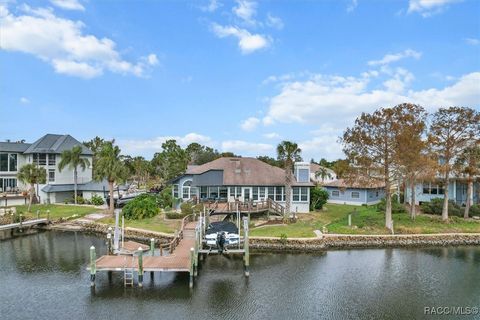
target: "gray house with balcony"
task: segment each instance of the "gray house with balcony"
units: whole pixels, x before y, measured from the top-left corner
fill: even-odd
[[[17,174],[20,168],[26,164],[35,164],[46,169],[47,176],[47,180],[45,184],[39,184],[36,191],[42,203],[59,203],[73,198],[74,185],[73,170],[68,166],[61,171],[58,168],[58,164],[61,160],[61,153],[66,150],[71,150],[74,146],[81,145],[83,150],[82,157],[87,158],[92,165],[93,152],[76,139],[69,135],[47,134],[32,143],[5,141],[7,142],[0,142],[0,193],[5,199],[8,195],[10,199],[9,204],[15,204],[13,198],[30,187],[17,180]],[[78,185],[79,195],[89,200],[95,193],[104,197],[104,188],[108,189],[106,183],[97,183],[92,181],[92,168],[91,165],[84,170],[78,170]],[[1,198],[0,205],[3,205]]]

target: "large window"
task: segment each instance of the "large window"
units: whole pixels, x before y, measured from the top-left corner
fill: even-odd
[[[9,154],[9,171],[17,171],[17,154]]]
[[[307,187],[293,187],[293,195],[292,200],[295,201],[301,201],[303,202],[308,201],[308,192],[309,188]]]
[[[184,182],[182,188],[182,198],[185,199],[190,199],[190,190],[192,182],[191,180],[188,180]]]
[[[226,187],[221,187],[219,188],[220,198],[225,199],[228,197],[228,188]]]
[[[352,191],[351,194],[351,198],[354,199],[359,199],[360,197],[360,193],[357,191]]]
[[[208,197],[213,199],[217,199],[219,196],[219,187],[208,187],[208,192],[209,196]]]
[[[276,187],[275,190],[275,201],[284,201],[284,187]]]
[[[253,187],[252,190],[253,188],[252,195],[252,200],[257,201],[259,196],[259,187]]]
[[[301,182],[309,182],[310,177],[309,176],[309,169],[298,169],[298,181]]]
[[[5,192],[9,192],[14,190],[17,186],[17,179],[13,178],[0,178],[0,191]]]
[[[49,154],[48,157],[48,164],[49,166],[54,165],[56,165],[56,155],[54,154]]]
[[[259,187],[259,199],[261,200],[265,200],[265,187]]]
[[[423,194],[427,194],[438,195],[436,194],[443,195],[444,193],[444,187],[438,184],[434,184],[426,182],[427,183],[423,183]]]
[[[55,180],[55,169],[49,169],[48,174],[48,181],[50,182],[54,182]]]
[[[8,171],[8,154],[6,153],[1,153],[0,156],[0,171]]]
[[[339,197],[340,193],[338,190],[333,190],[331,193],[332,197]]]
[[[274,200],[275,192],[274,194],[275,188],[273,187],[268,187],[268,198],[272,199],[273,200]]]
[[[179,186],[180,185],[176,184],[174,185],[173,186],[173,197],[175,198],[179,198]]]
[[[204,186],[200,187],[200,198],[202,199],[206,199],[208,195],[208,187]]]

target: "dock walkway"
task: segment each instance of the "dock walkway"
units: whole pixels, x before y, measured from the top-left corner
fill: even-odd
[[[44,218],[42,218],[40,219],[28,220],[20,223],[16,223],[3,225],[0,225],[0,231],[8,230],[13,229],[27,227],[29,227],[37,225],[48,224],[48,219]]]

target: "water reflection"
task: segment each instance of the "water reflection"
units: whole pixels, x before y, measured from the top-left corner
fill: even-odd
[[[330,251],[315,255],[301,254],[252,254],[251,259],[251,278],[244,278],[242,258],[212,255],[206,258],[201,268],[193,290],[188,289],[188,273],[155,273],[153,278],[146,272],[144,279],[144,288],[123,288],[123,272],[114,272],[110,278],[107,273],[98,273],[95,290],[91,291],[86,267],[89,259],[89,246],[96,245],[98,256],[106,251],[104,240],[80,233],[45,232],[0,242],[0,280],[2,284],[0,291],[0,314],[7,319],[69,318],[162,319],[322,319],[352,319],[357,318],[384,319],[423,318],[423,307],[431,305],[478,305],[480,293],[480,247],[450,247],[403,249]]]

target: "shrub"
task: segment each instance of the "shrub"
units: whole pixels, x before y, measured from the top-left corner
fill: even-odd
[[[101,196],[97,195],[93,195],[91,198],[91,203],[94,205],[98,205],[96,206],[102,205],[104,204],[104,200]]]
[[[469,215],[470,217],[473,216],[480,216],[480,205],[478,204],[476,204],[470,207]]]
[[[288,238],[287,234],[283,233],[280,236],[280,242],[284,245],[288,244],[287,243]]]
[[[158,195],[157,198],[158,205],[160,208],[164,208],[164,209],[172,206],[173,200],[172,190],[172,186],[169,186],[161,191]]]
[[[77,196],[77,204],[81,204],[79,205],[85,204],[85,199],[82,197],[81,196]]]
[[[393,195],[392,198],[392,213],[396,214],[397,213],[402,213],[406,212],[406,210],[403,204],[400,203],[399,204],[397,199],[398,199],[397,195]],[[377,204],[377,211],[381,212],[385,212],[386,208],[386,199],[384,198],[382,198],[380,202],[380,203]]]
[[[182,214],[188,215],[193,213],[194,207],[194,205],[192,203],[188,202],[183,202],[180,207]]]
[[[157,205],[156,197],[152,195],[148,194],[143,194],[138,196],[134,199],[126,204],[122,211],[125,218],[129,220],[133,220],[140,219],[149,218],[153,217],[159,213],[159,209]]]
[[[187,214],[175,212],[174,211],[172,212],[166,212],[165,214],[168,219],[181,219],[188,215]]]
[[[444,200],[440,198],[435,198],[430,201],[431,202],[426,202],[421,204],[421,209],[424,214],[442,215],[443,203]],[[461,207],[452,200],[449,200],[448,211],[449,215],[452,216],[463,216],[463,211]]]
[[[311,188],[310,199],[310,210],[312,211],[317,210],[321,210],[325,204],[326,204],[329,197],[329,195],[328,191],[320,187],[313,187],[315,188]]]

